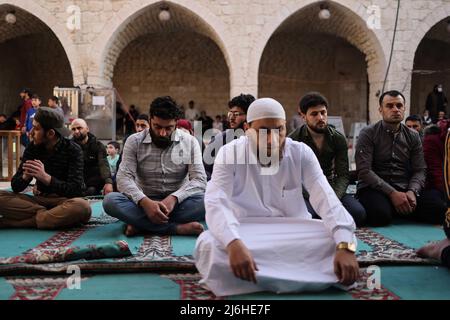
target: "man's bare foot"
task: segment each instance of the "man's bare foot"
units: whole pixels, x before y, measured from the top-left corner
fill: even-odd
[[[450,246],[450,241],[449,239],[445,239],[438,242],[433,242],[426,245],[421,248],[417,251],[417,254],[421,257],[431,258],[433,259],[440,260],[443,249],[449,246]]]
[[[133,237],[137,235],[138,233],[139,235],[139,230],[133,226],[131,225],[127,225],[125,229],[125,232],[124,232],[127,237]]]
[[[198,235],[204,231],[203,225],[197,222],[190,222],[192,223],[181,224],[176,227],[176,233],[179,235]]]

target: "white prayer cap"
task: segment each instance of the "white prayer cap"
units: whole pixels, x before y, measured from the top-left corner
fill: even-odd
[[[249,107],[247,113],[247,122],[249,123],[255,121],[255,120],[272,118],[286,120],[285,110],[281,104],[277,101],[271,98],[261,98],[254,101]]]

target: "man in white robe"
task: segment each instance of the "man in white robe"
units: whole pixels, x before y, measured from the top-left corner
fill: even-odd
[[[355,223],[338,199],[323,173],[314,152],[306,145],[286,138],[286,124],[284,108],[276,101],[269,98],[255,100],[249,108],[247,116],[250,128],[245,136],[222,147],[217,154],[211,181],[207,185],[205,197],[206,219],[209,230],[202,233],[197,241],[194,255],[197,268],[202,276],[201,282],[217,296],[225,296],[262,291],[285,292],[313,291],[322,290],[334,285],[351,286],[359,276],[358,264],[355,257],[356,239],[354,235]],[[302,184],[310,194],[311,205],[323,220],[313,220],[306,207],[302,193]],[[267,136],[260,134],[266,132]]]

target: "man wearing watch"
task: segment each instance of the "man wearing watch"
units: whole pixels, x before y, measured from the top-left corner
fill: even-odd
[[[194,253],[197,268],[202,277],[200,284],[205,285],[218,297],[264,291],[279,292],[319,291],[338,284],[346,286],[352,286],[359,277],[358,263],[354,253],[356,249],[355,222],[339,200],[324,174],[317,157],[309,146],[286,137],[286,116],[283,106],[272,98],[263,98],[254,101],[247,110],[248,130],[246,135],[227,144],[218,151],[211,180],[207,186],[205,196],[206,222],[209,228],[198,237]],[[307,209],[302,193],[303,186],[309,192],[311,205],[322,219],[313,219]],[[270,165],[263,161],[262,150],[270,151]]]
[[[443,216],[439,202],[421,195],[426,179],[426,166],[420,135],[415,131],[402,124],[406,107],[405,98],[401,92],[393,90],[383,93],[379,100],[379,111],[382,116],[382,120],[363,129],[360,134],[356,148],[356,167],[358,175],[358,186],[357,197],[366,210],[367,222],[370,226],[385,226],[390,224],[394,216],[407,217],[422,222],[435,223],[435,215]]]

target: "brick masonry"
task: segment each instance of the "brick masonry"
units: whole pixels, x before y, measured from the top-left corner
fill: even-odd
[[[48,0],[0,0],[0,55],[5,55],[14,49],[12,43],[21,37],[43,33],[55,33],[52,42],[47,42],[49,51],[60,43],[65,52],[50,63],[62,76],[51,75],[51,79],[39,81],[43,86],[55,85],[70,75],[72,85],[116,86],[127,100],[146,108],[153,94],[172,94],[182,103],[194,99],[211,114],[224,110],[226,102],[230,97],[241,92],[277,96],[287,107],[289,116],[303,91],[318,88],[328,95],[338,113],[344,116],[346,125],[353,120],[365,119],[368,108],[371,122],[379,119],[376,93],[381,89],[389,56],[397,1],[393,0],[344,0],[328,1],[332,18],[324,22],[317,18],[318,0],[264,0],[252,1],[230,0],[174,0],[165,2],[169,7],[173,19],[163,24],[157,18],[161,2],[152,0],[76,0],[70,1]],[[415,68],[434,70],[450,66],[449,54],[437,57],[434,47],[445,53],[449,51],[448,33],[430,32],[435,26],[445,27],[446,20],[450,15],[450,0],[402,0],[398,30],[387,88],[397,88],[405,92],[414,113],[422,109],[423,100],[432,85],[438,80],[450,89],[449,76],[436,74],[430,77],[410,73]],[[20,71],[20,66],[4,59],[0,83],[8,83],[0,91],[0,111],[10,111],[18,92],[10,93]],[[71,31],[65,26],[70,15],[65,9],[73,4],[81,8],[81,30]],[[370,30],[365,23],[370,18],[368,8],[375,4],[381,9],[381,29]],[[4,23],[5,10],[16,8],[17,20],[16,31]],[[177,46],[177,50],[162,52],[164,46]],[[33,54],[40,46],[30,46]],[[426,35],[426,43],[418,47]],[[38,89],[43,92],[50,89]]]

